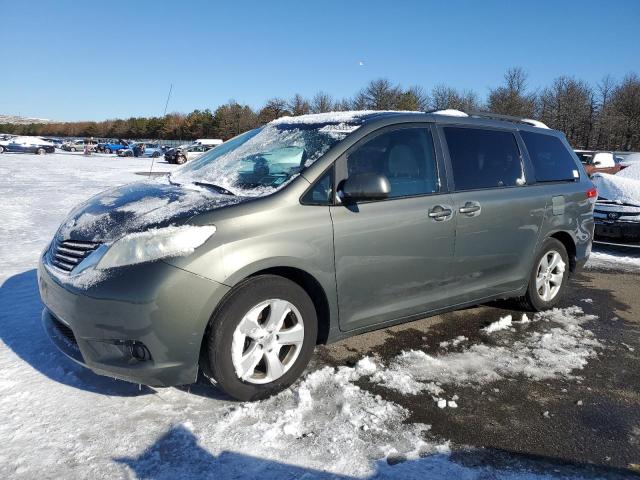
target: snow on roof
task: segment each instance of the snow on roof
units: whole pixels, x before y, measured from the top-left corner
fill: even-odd
[[[411,111],[377,110],[362,110],[358,111],[343,111],[301,115],[297,116],[284,116],[270,122],[271,125],[286,124],[303,124],[340,123],[360,123],[364,117],[378,114],[401,113],[421,113],[423,112]]]
[[[532,119],[523,118],[521,121],[532,126],[545,129],[550,129],[546,124],[540,121]]]
[[[625,204],[640,206],[640,164],[628,167],[617,174],[613,175],[599,172],[593,175],[592,179],[596,186],[598,191],[598,197]]]
[[[466,117],[470,116],[466,113],[462,111],[455,109],[442,109],[444,110],[440,110],[432,112],[431,111],[432,114],[449,116],[460,117]]]

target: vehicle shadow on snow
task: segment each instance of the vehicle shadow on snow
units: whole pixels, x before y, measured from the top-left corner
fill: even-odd
[[[75,363],[57,350],[44,331],[41,322],[41,313],[43,308],[38,291],[36,270],[32,269],[10,277],[0,287],[0,340],[18,356],[36,370],[52,380],[79,389],[111,396],[136,396],[154,393],[153,389],[98,375]]]
[[[391,478],[407,479],[496,478],[526,478],[532,480],[539,478],[554,478],[575,479],[604,478],[617,479],[628,478],[632,471],[598,467],[586,464],[559,462],[551,458],[526,456],[504,450],[490,449],[470,449],[447,454],[436,453],[413,460],[408,460],[401,456],[376,461],[373,474],[365,477],[354,477],[228,451],[214,455],[199,445],[197,437],[188,429],[181,425],[172,427],[138,456],[114,458],[115,462],[127,466],[137,479],[179,478],[304,478],[308,480],[326,478],[346,480],[360,478],[374,479]],[[291,439],[291,447],[296,449],[296,439]],[[331,458],[326,458],[326,463],[331,464]]]

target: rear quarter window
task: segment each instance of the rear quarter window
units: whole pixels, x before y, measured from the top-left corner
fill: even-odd
[[[535,173],[536,182],[573,181],[579,176],[577,168],[572,155],[563,142],[557,137],[550,135],[521,131],[520,134],[528,151]]]

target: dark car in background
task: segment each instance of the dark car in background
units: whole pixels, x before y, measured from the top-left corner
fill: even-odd
[[[4,141],[0,141],[0,153],[8,152],[19,153],[34,153],[36,154],[55,153],[55,146],[51,143],[41,138],[37,137],[18,136]]]
[[[167,150],[164,155],[165,160],[169,163],[182,164],[199,157],[199,156],[215,147],[214,145],[192,144],[193,145],[175,147]]]
[[[640,163],[633,163],[625,169],[614,175],[603,173],[596,173],[592,178],[598,190],[598,199],[594,210],[595,230],[595,240],[599,243],[612,244],[640,248]]]

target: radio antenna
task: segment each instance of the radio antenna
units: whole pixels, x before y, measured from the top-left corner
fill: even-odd
[[[170,84],[170,88],[167,97],[165,104],[165,105],[162,118],[164,119],[168,106],[172,91],[172,84]],[[149,173],[149,179],[152,175],[152,174],[155,158],[153,156]]]

